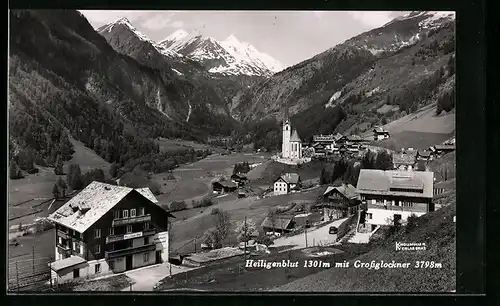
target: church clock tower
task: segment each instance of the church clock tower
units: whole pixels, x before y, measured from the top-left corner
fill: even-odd
[[[290,158],[291,154],[290,150],[291,126],[288,113],[288,102],[285,107],[285,114],[283,122],[282,141],[282,157],[285,158]]]

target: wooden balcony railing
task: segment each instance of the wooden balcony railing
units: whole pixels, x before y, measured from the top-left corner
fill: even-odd
[[[383,204],[367,204],[368,210],[371,208],[374,209],[384,209],[393,211],[412,212],[428,212],[428,207],[424,208],[420,206],[415,206],[411,207],[407,206],[402,206],[388,205],[384,206]]]
[[[67,233],[59,229],[57,231],[57,235],[62,238],[66,239],[70,237],[69,234],[70,233]]]
[[[105,258],[108,259],[112,259],[114,258],[121,257],[133,254],[143,252],[154,251],[156,248],[156,244],[151,243],[153,244],[150,244],[139,246],[122,249],[113,251],[106,251],[105,254]]]
[[[112,235],[106,237],[106,244],[118,241],[126,240],[135,238],[144,237],[150,236],[155,234],[157,232],[153,229],[149,230],[145,230],[140,232],[130,233],[128,234]]]
[[[136,223],[148,222],[151,221],[151,215],[146,215],[142,216],[139,216],[126,218],[116,219],[112,221],[112,226],[118,226],[131,224]]]

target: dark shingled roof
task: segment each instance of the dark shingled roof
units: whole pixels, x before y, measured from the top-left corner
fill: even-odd
[[[293,130],[290,140],[290,142],[301,142],[301,140],[296,130]]]
[[[330,186],[328,187],[324,193],[324,195],[328,195],[334,190],[336,190],[347,198],[350,199],[357,199],[359,196],[357,189],[352,185],[350,184],[342,184],[344,185],[334,187]]]
[[[357,189],[360,194],[385,195],[432,198],[433,196],[433,185],[434,173],[426,171],[407,172],[375,170],[371,169],[361,169],[358,181]],[[413,192],[391,191],[390,188],[414,189],[423,188],[423,193]]]
[[[299,182],[300,178],[299,174],[295,173],[286,173],[276,180],[282,179],[286,182],[290,184],[296,184]]]
[[[275,222],[274,227],[269,217],[266,217],[261,226],[261,227],[265,227],[277,229],[287,229],[291,222],[292,222],[293,218],[292,216],[281,216],[277,215],[275,219]]]

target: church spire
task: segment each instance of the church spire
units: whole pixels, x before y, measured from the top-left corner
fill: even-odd
[[[288,103],[288,99],[285,103],[284,121],[285,122],[289,121],[289,114]]]

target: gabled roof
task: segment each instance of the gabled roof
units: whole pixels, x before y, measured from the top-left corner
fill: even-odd
[[[247,178],[245,175],[236,173],[237,174],[232,174],[231,177],[232,178],[234,177],[239,179],[246,180]]]
[[[377,128],[373,129],[373,132],[381,134],[384,133],[389,133],[389,132],[385,130],[381,127],[375,127]]]
[[[347,136],[347,140],[350,141],[362,141],[362,138],[360,136],[356,135],[349,135],[351,136]]]
[[[432,198],[433,196],[433,185],[434,173],[426,171],[407,172],[393,171],[388,171],[369,169],[361,169],[357,185],[357,189],[360,194],[387,195]],[[423,193],[413,192],[391,191],[390,188],[414,189],[423,188]]]
[[[444,144],[442,145],[436,145],[433,147],[437,150],[455,150],[455,145],[453,144]]]
[[[411,165],[415,164],[415,162],[416,152],[413,151],[412,153],[411,150],[409,154],[409,152],[398,153],[394,153],[392,154],[393,162],[394,165]]]
[[[331,194],[333,190],[336,190],[347,198],[350,199],[357,199],[359,196],[357,189],[353,185],[349,184],[344,184],[340,186],[329,186],[326,190],[323,195],[325,196]]]
[[[296,130],[293,130],[290,140],[290,142],[301,142],[301,140]]]
[[[87,263],[87,262],[84,258],[77,256],[71,255],[70,257],[60,260],[53,262],[50,266],[52,270],[57,272],[61,270],[79,265],[83,263]]]
[[[421,151],[419,150],[417,154],[418,154],[418,156],[426,157],[430,157],[431,156],[431,152],[429,151]]]
[[[342,134],[338,133],[334,135],[335,142],[336,141],[337,141],[343,138],[344,136]]]
[[[217,181],[212,183],[213,184],[217,184],[217,183],[224,187],[229,188],[234,188],[232,187],[236,188],[237,186],[236,184],[230,181]]]
[[[65,226],[80,233],[84,232],[110,210],[131,192],[135,190],[139,194],[153,203],[158,202],[154,196],[148,188],[133,189],[133,188],[112,185],[94,181],[67,202],[51,215],[47,218],[50,220]]]
[[[275,219],[274,225],[273,223],[272,223],[270,218],[268,217],[267,216],[261,225],[261,227],[265,227],[277,229],[287,229],[293,219],[293,217],[289,216],[281,216],[277,215]]]
[[[296,173],[287,173],[283,175],[282,176],[275,180],[275,182],[279,180],[280,179],[284,180],[286,183],[291,184],[296,184],[299,182],[300,178],[300,176]]]

